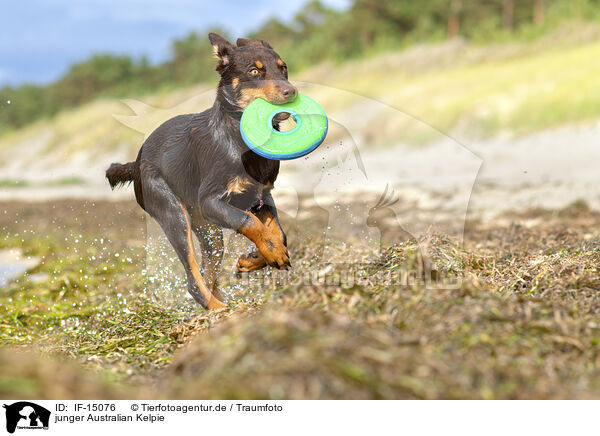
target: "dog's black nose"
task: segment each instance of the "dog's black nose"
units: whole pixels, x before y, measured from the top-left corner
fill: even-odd
[[[290,101],[296,98],[298,92],[296,88],[294,86],[290,85],[285,85],[280,88],[280,91],[283,97]]]

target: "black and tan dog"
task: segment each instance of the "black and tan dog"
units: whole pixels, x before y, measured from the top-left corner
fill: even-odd
[[[249,150],[241,138],[239,125],[242,112],[250,102],[259,97],[277,105],[294,100],[297,95],[297,89],[289,83],[286,64],[265,40],[238,39],[235,46],[219,35],[212,33],[208,35],[218,61],[217,70],[221,76],[214,105],[202,113],[181,115],[168,120],[155,130],[143,144],[135,161],[124,164],[112,164],[105,174],[112,188],[120,184],[133,181],[137,203],[159,223],[185,268],[190,294],[203,306],[210,309],[225,307],[224,300],[217,287],[217,277],[223,254],[222,228],[232,229],[246,236],[257,246],[257,251],[239,258],[237,266],[239,271],[249,271],[269,265],[278,268],[287,268],[290,264],[286,238],[278,220],[276,208],[270,192],[279,172],[279,161],[266,159]],[[197,236],[203,251],[202,264],[203,278],[194,252],[192,232]]]

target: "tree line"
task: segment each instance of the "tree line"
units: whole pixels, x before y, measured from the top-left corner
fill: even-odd
[[[397,50],[419,41],[438,41],[459,36],[472,40],[485,42],[506,38],[519,38],[539,35],[567,19],[600,20],[600,0],[393,0],[389,1],[369,0],[353,0],[344,11],[329,8],[317,0],[312,0],[303,6],[291,21],[284,22],[274,17],[268,20],[249,36],[269,40],[295,71],[326,60],[338,62],[383,51]],[[98,97],[118,97],[144,94],[162,87],[177,87],[216,79],[211,49],[205,33],[192,32],[185,37],[172,41],[170,58],[162,64],[151,65],[146,58],[137,59],[109,54],[97,54],[84,61],[75,64],[60,78],[53,83],[44,86],[28,84],[0,89],[0,132],[19,127],[41,118],[50,116],[63,109],[77,106]]]

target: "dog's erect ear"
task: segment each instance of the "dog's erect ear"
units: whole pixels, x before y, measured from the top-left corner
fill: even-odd
[[[236,43],[238,47],[247,46],[253,46],[251,45],[258,46],[262,46],[269,49],[273,49],[272,47],[267,41],[263,40],[254,39],[242,38],[238,38]]]
[[[229,56],[231,52],[235,46],[228,41],[223,37],[217,34],[213,33],[208,33],[209,40],[213,47],[215,57],[219,60],[219,64],[217,68],[222,67],[228,65],[229,61]]]

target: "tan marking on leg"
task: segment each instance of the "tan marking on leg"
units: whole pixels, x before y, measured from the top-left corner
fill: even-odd
[[[193,227],[199,230],[200,234],[197,234],[198,239],[204,238],[209,235],[212,254],[210,257],[206,252],[202,251],[202,265],[203,277],[207,286],[215,297],[221,301],[226,301],[225,297],[223,296],[218,288],[218,274],[220,270],[224,248],[221,228],[206,221],[199,212],[197,208],[191,210],[191,222]]]
[[[259,211],[257,214],[257,218],[276,236],[283,242],[283,234],[273,214],[269,211]]]
[[[237,266],[238,271],[245,272],[256,270],[264,267],[267,263],[266,259],[260,251],[254,252],[247,255],[243,255],[238,259]],[[261,221],[268,232],[269,232],[283,244],[284,238],[283,233],[278,224],[273,214],[269,211],[259,211],[256,215],[257,220]]]
[[[217,309],[226,307],[226,305],[213,296],[211,292],[207,287],[201,275],[199,266],[196,259],[194,250],[190,220],[187,212],[184,206],[180,202],[180,205],[186,221],[186,225],[188,252],[188,262],[190,265],[192,275],[198,287],[206,299],[208,309]]]
[[[209,259],[205,252],[203,253],[202,260],[202,266],[206,276],[206,281],[214,296],[221,301],[225,300],[224,296],[221,293],[218,288],[217,279],[221,264],[221,260],[223,252],[223,246],[222,233],[220,233],[220,228],[211,224],[207,224],[204,231],[207,232],[211,240],[210,243],[212,247],[212,255]]]
[[[254,242],[262,255],[264,256],[267,263],[280,268],[289,265],[289,257],[287,249],[281,240],[276,236],[252,213],[245,212],[252,220],[240,228],[239,232]]]
[[[245,225],[240,228],[240,232],[256,244],[263,244],[265,239],[263,234],[268,231],[266,228],[254,214],[248,212],[244,212],[251,218],[251,223]]]
[[[239,78],[234,78],[232,81],[232,85],[234,89],[238,87],[239,83]]]

